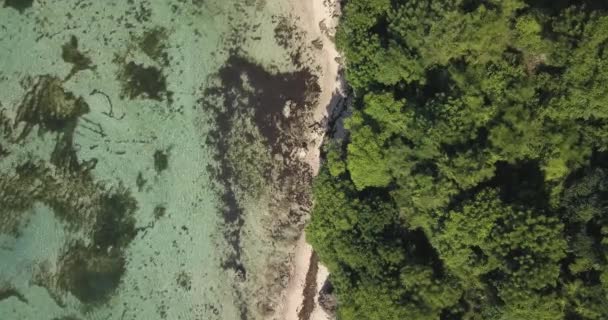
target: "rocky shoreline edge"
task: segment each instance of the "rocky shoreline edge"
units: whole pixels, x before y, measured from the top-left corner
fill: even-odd
[[[338,0],[293,1],[291,14],[275,17],[275,41],[289,53],[294,70],[287,72],[260,65],[238,50],[228,50],[230,56],[227,62],[204,90],[203,109],[213,111],[212,121],[217,129],[209,136],[207,143],[216,146],[218,167],[208,169],[219,183],[217,189],[223,201],[224,241],[230,249],[223,263],[224,268],[234,273],[236,297],[241,301],[241,319],[302,320],[329,319],[329,315],[318,306],[318,292],[327,276],[327,271],[317,260],[303,234],[312,206],[312,181],[319,169],[323,141],[337,110],[344,105],[345,98],[340,56],[335,47],[333,39],[340,12]]]

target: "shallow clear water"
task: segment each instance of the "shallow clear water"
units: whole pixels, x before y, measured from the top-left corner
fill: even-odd
[[[277,71],[294,69],[285,48],[274,41],[275,17],[287,11],[286,1],[168,0],[133,1],[41,0],[5,0],[0,3],[0,193],[0,319],[241,319],[247,308],[247,298],[236,289],[240,271],[234,264],[235,248],[226,237],[225,212],[229,210],[217,172],[223,162],[210,136],[217,128],[217,114],[223,107],[219,100],[213,109],[204,101],[210,88],[222,85],[216,74],[231,56],[241,56]]]

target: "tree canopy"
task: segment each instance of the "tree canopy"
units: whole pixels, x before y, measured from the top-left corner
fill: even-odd
[[[490,319],[503,320],[608,319],[608,149],[608,4],[590,0],[347,0],[336,40],[345,57],[347,78],[355,98],[353,114],[345,121],[349,137],[327,143],[324,168],[315,181],[315,208],[306,234],[323,262],[328,266],[338,295],[340,319]]]

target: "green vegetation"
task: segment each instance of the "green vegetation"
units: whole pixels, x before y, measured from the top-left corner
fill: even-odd
[[[350,135],[343,141],[331,141],[326,150],[326,163],[315,184],[315,208],[306,234],[328,268],[339,299],[339,319],[421,320],[426,319],[486,319],[509,320],[608,319],[608,188],[608,5],[600,1],[488,0],[348,0],[336,41],[346,57],[348,79],[355,95],[354,113],[345,121]]]

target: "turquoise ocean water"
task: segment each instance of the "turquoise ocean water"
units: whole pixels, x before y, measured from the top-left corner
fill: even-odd
[[[299,72],[286,45],[277,40],[277,25],[286,19],[289,9],[287,1],[189,0],[5,0],[0,2],[0,319],[239,319],[256,318],[244,284],[255,277],[252,259],[268,259],[260,247],[255,255],[244,251],[240,232],[243,189],[258,190],[264,172],[236,175],[235,166],[226,165],[227,157],[242,157],[232,145],[247,141],[250,166],[254,161],[272,161],[266,153],[272,130],[262,124],[267,120],[254,110],[236,119],[227,102],[249,104],[258,91],[271,90],[250,81],[273,83],[277,74],[294,83],[293,90],[296,94],[309,75]],[[238,135],[234,127],[250,127],[253,134]],[[267,103],[283,104],[283,96]],[[237,90],[249,91],[248,98]]]

